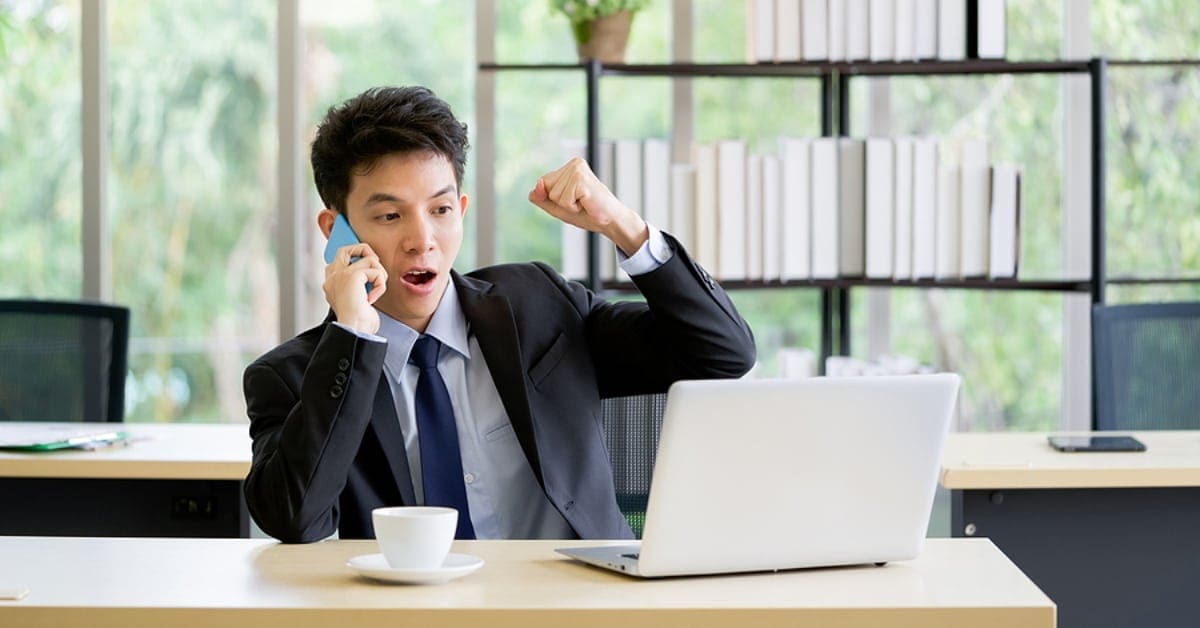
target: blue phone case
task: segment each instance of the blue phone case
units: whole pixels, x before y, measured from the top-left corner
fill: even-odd
[[[336,215],[327,244],[324,250],[324,257],[326,264],[331,263],[335,258],[338,249],[345,246],[359,243],[359,240],[343,215],[339,213]],[[351,261],[355,261],[359,258],[355,257]]]
[[[324,252],[325,263],[330,263],[335,259],[337,250],[344,246],[359,243],[359,240],[343,215],[339,212],[335,218]],[[365,291],[370,292],[373,285],[369,282],[365,284]],[[351,258],[351,264],[361,257],[355,256]]]

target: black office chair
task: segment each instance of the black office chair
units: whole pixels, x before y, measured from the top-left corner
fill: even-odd
[[[666,402],[666,394],[650,394],[606,399],[602,401],[602,415],[605,437],[613,469],[618,505],[637,538],[641,538],[644,527],[646,508]]]
[[[95,303],[27,300],[0,300],[0,420],[17,421],[101,421],[118,422],[123,420],[130,313],[128,308]]]
[[[1200,333],[1200,303],[1156,303],[1112,306],[1094,306],[1092,316],[1094,396],[1096,430],[1200,429]]]

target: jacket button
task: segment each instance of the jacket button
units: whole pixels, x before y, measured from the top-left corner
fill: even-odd
[[[341,385],[345,384],[347,378],[346,374],[342,372],[337,372],[334,377],[335,384]]]
[[[344,391],[342,387],[336,385],[330,388],[330,397],[335,398],[340,397]]]
[[[350,366],[349,360],[345,358],[342,358],[338,360],[337,366],[339,370],[344,371],[348,370],[349,364]]]

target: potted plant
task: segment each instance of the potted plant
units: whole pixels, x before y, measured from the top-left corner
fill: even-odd
[[[623,62],[633,14],[647,6],[651,0],[550,0],[551,7],[564,15],[569,20],[580,60],[597,59],[606,63],[619,63]]]

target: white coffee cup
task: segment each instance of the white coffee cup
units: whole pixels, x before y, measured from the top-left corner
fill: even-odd
[[[372,510],[372,518],[377,541],[390,567],[398,569],[431,569],[441,567],[445,560],[455,536],[458,513],[457,509],[442,507],[385,507]]]

